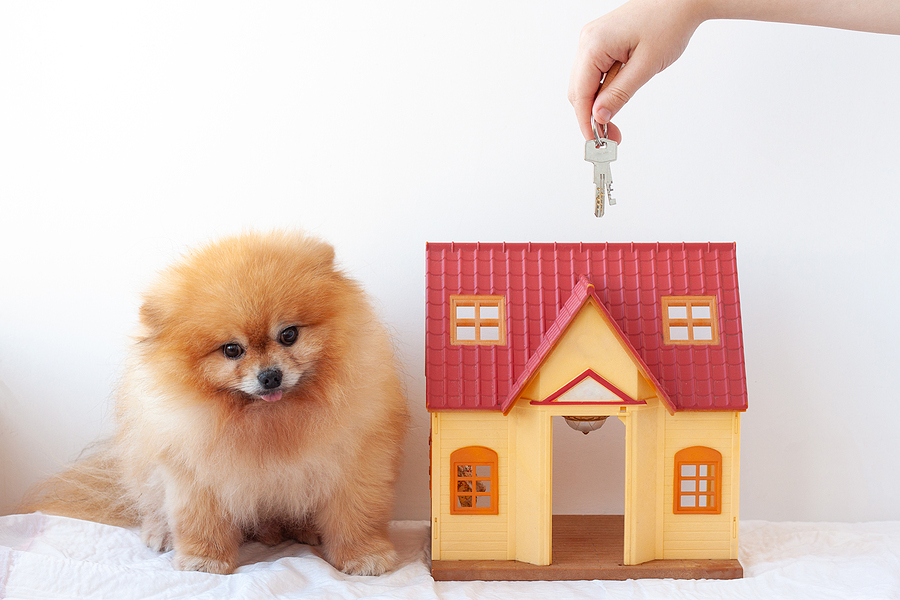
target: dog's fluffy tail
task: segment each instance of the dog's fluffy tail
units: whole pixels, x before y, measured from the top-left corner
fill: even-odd
[[[40,512],[127,527],[139,524],[139,519],[133,503],[129,501],[122,483],[121,466],[113,448],[108,443],[89,456],[79,460],[62,472],[39,484],[29,491],[22,503],[16,509],[18,513]]]

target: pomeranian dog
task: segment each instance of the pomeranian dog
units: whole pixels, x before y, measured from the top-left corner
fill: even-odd
[[[143,542],[157,551],[174,550],[175,568],[226,574],[236,569],[240,543],[250,539],[272,544],[291,538],[320,546],[325,559],[346,574],[377,575],[393,568],[396,556],[388,535],[402,439],[409,414],[394,360],[391,342],[360,286],[336,268],[332,246],[301,234],[278,232],[271,234],[246,233],[201,248],[161,273],[144,297],[140,313],[140,329],[131,348],[116,400],[116,432],[113,440],[40,487],[26,509],[126,526],[140,526]]]

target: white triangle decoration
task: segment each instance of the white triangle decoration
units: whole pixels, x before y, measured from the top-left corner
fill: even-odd
[[[622,399],[590,376],[588,376],[571,388],[556,398],[553,402],[597,403],[595,402],[622,402]]]

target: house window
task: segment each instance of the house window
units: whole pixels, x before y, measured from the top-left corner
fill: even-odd
[[[719,339],[716,296],[669,296],[662,298],[662,310],[664,343],[673,345],[698,344],[714,345],[719,343]]]
[[[506,344],[505,300],[503,296],[450,296],[451,324],[451,344],[458,345],[502,345]]]
[[[496,452],[488,448],[480,446],[471,446],[455,450],[450,456],[451,470],[451,503],[450,510],[451,514],[477,514],[494,515],[499,514],[497,482],[498,456]]]
[[[675,472],[674,485],[674,513],[679,514],[721,514],[722,457],[720,452],[711,448],[697,446],[684,449],[676,453],[674,463]]]

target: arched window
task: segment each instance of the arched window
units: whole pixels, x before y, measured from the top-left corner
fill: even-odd
[[[675,454],[674,465],[675,470],[674,487],[674,513],[679,514],[721,514],[722,506],[721,492],[722,478],[722,454],[716,450],[706,447],[697,446],[683,449]]]
[[[469,446],[454,451],[450,456],[451,470],[451,501],[450,510],[451,514],[499,514],[497,480],[498,472],[498,456],[496,452],[488,448],[480,446]]]

